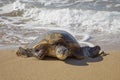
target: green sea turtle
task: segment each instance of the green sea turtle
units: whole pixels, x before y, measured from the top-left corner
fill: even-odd
[[[69,33],[65,31],[61,30],[53,30],[49,31],[45,33],[42,34],[37,38],[30,44],[23,48],[21,47],[19,47],[18,51],[15,53],[19,56],[23,55],[24,56],[31,57],[33,56],[39,59],[44,59],[45,56],[48,56],[55,57],[61,60],[65,60],[66,58],[70,56],[71,57],[77,58],[78,59],[82,59],[86,56],[90,57],[94,57],[98,56],[100,51],[100,47],[99,46],[82,48],[80,46],[76,39]]]

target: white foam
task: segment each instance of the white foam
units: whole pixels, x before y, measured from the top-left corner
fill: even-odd
[[[8,4],[0,8],[2,11],[0,11],[1,13],[0,14],[1,14],[13,11],[12,4]]]
[[[120,32],[119,30],[120,26],[119,22],[120,20],[120,13],[118,12],[114,12],[98,11],[88,10],[84,11],[80,9],[68,9],[70,8],[64,9],[49,9],[39,8],[41,9],[36,8],[32,8],[32,9],[26,11],[24,15],[23,16],[27,18],[28,18],[28,17],[33,19],[32,23],[35,24],[43,26],[47,26],[52,25],[55,27],[66,28],[74,32],[78,33],[82,31],[83,33],[83,31],[88,32],[98,31],[99,32],[110,32],[108,33],[116,32]],[[114,29],[113,27],[114,25]]]
[[[5,6],[0,7],[0,9],[3,11],[0,11],[0,14],[8,13],[13,11],[16,10],[24,10],[25,8],[25,4],[20,2],[21,1],[17,0],[16,1],[10,4],[6,4]]]
[[[83,38],[79,41],[83,42],[84,41],[88,41],[90,39],[90,35],[83,33],[85,34],[82,33],[80,34],[76,34],[73,36],[83,36]]]
[[[25,4],[21,3],[20,4],[20,0],[17,0],[12,4],[13,10],[24,10],[25,8]]]
[[[4,11],[1,11],[1,13],[5,13],[10,12],[14,10],[23,10],[25,11],[22,18],[25,19],[31,19],[30,21],[26,22],[26,24],[21,24],[22,26],[26,26],[27,23],[32,25],[31,28],[35,28],[37,27],[32,27],[36,25],[40,27],[46,27],[52,28],[50,27],[57,28],[67,29],[69,30],[76,34],[77,33],[85,32],[89,33],[94,32],[103,32],[112,33],[116,33],[120,32],[120,22],[119,24],[120,18],[120,12],[111,11],[113,12],[101,11],[88,10],[74,9],[67,8],[59,9],[61,8],[55,9],[40,8],[36,8],[30,7],[32,8],[26,8],[26,4],[25,3],[21,3],[20,1],[24,1],[29,2],[28,0],[16,0],[14,3],[6,5],[1,8]],[[60,3],[62,4],[67,3],[71,4],[74,3],[81,2],[83,1],[81,0],[77,1],[65,0],[35,0],[36,3],[37,1],[45,4],[50,3],[50,4],[57,3],[55,4]],[[84,0],[83,2],[86,1],[90,1],[88,0]],[[34,0],[29,0],[32,1],[34,2]],[[103,0],[98,0],[101,1]]]

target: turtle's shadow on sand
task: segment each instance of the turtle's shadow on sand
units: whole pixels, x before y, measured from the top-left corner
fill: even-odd
[[[101,56],[94,58],[86,58],[82,60],[72,59],[74,58],[69,58],[65,60],[65,63],[76,66],[88,66],[89,65],[88,62],[91,62],[89,63],[94,62],[99,62],[103,60],[103,57]]]
[[[88,66],[89,64],[87,63],[91,62],[89,63],[94,62],[99,62],[103,60],[103,57],[101,56],[94,58],[86,58],[82,60],[80,60],[73,58],[67,58],[64,62],[67,64],[77,66]],[[59,59],[48,57],[46,57],[45,60],[49,61],[53,60],[51,61],[55,60],[55,61]]]

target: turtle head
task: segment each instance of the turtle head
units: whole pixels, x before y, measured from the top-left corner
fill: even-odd
[[[65,60],[69,55],[68,50],[66,47],[62,46],[57,46],[56,49],[56,54],[57,58],[61,60]]]
[[[25,49],[21,47],[19,47],[18,51],[16,53],[17,56],[25,56],[29,57],[32,56],[31,53],[32,55],[31,50],[32,49]]]

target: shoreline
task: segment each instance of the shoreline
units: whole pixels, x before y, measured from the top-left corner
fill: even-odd
[[[114,52],[115,51],[120,52],[119,46],[113,46],[115,45],[107,46],[109,45],[103,46],[103,44],[98,46],[102,47],[101,48],[101,51],[110,52]],[[0,46],[0,50],[17,50],[20,46],[20,45],[6,45],[8,46],[3,45],[5,46]],[[21,45],[21,46],[22,47],[26,46],[25,45]],[[82,46],[81,45],[81,47],[82,47]]]

